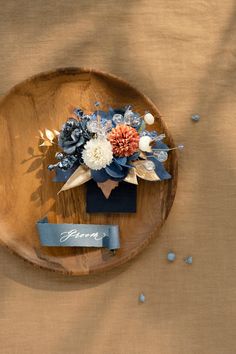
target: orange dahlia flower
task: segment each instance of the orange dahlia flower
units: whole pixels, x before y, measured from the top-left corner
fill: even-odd
[[[135,152],[138,150],[139,142],[139,135],[136,130],[132,127],[127,125],[117,125],[116,127],[112,129],[108,136],[108,140],[109,140],[112,146],[113,154],[116,156],[122,157],[126,157],[130,156]]]

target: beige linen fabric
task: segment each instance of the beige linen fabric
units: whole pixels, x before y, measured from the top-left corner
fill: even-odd
[[[145,93],[155,102],[162,113],[176,142],[185,144],[185,150],[179,157],[179,185],[173,208],[159,238],[131,263],[104,275],[83,278],[68,278],[34,268],[0,248],[0,354],[74,354],[236,354],[235,336],[236,328],[236,267],[235,262],[236,240],[236,74],[236,4],[234,0],[125,0],[75,1],[69,0],[1,1],[0,24],[0,91],[2,95],[13,85],[33,74],[58,67],[73,66],[87,66],[107,71],[125,78]],[[168,264],[165,258],[169,247],[177,253],[177,260],[172,264]],[[189,117],[194,113],[201,114],[201,122],[193,123]],[[187,255],[193,255],[193,266],[188,266],[182,260]],[[138,304],[138,294],[145,292],[146,303]]]

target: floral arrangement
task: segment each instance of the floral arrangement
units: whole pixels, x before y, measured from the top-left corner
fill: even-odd
[[[90,114],[85,114],[79,107],[73,111],[73,116],[66,121],[59,132],[46,129],[44,133],[40,131],[40,136],[42,140],[41,146],[50,146],[55,144],[56,137],[61,151],[56,153],[55,157],[57,162],[48,166],[49,171],[55,170],[56,174],[55,181],[66,181],[60,191],[69,189],[80,185],[91,179],[95,181],[102,190],[107,199],[112,191],[121,181],[135,184],[139,183],[137,177],[151,181],[157,181],[170,179],[171,175],[165,169],[164,163],[168,158],[168,152],[177,148],[170,149],[163,141],[166,134],[160,134],[154,130],[148,130],[147,127],[153,125],[155,120],[154,116],[150,112],[146,112],[143,116],[133,111],[131,106],[123,108],[115,109],[110,108],[108,111],[98,110]],[[99,106],[98,102],[94,105]]]

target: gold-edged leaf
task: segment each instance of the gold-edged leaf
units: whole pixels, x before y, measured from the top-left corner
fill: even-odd
[[[152,181],[157,181],[161,179],[157,175],[154,170],[148,171],[145,166],[145,161],[134,161],[133,164],[136,171],[137,176],[145,180]]]
[[[130,169],[128,174],[124,180],[125,182],[133,184],[138,185],[138,182],[135,168],[132,168]]]
[[[45,130],[45,134],[46,136],[49,140],[50,141],[52,142],[55,136],[53,132],[50,130],[46,128]]]
[[[91,179],[91,170],[86,167],[81,165],[75,171],[69,178],[58,193],[58,194],[63,191],[73,188],[74,188],[83,184]]]
[[[109,179],[109,180],[106,181],[101,183],[97,183],[98,186],[102,191],[106,199],[108,199],[111,193],[111,191],[119,185],[119,182],[115,181]]]

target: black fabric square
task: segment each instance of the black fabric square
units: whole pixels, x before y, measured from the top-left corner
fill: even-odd
[[[136,213],[136,201],[137,187],[136,185],[124,182],[120,182],[118,186],[112,190],[110,195],[108,199],[106,199],[101,190],[93,180],[90,180],[87,184],[86,205],[86,209],[87,213]]]

